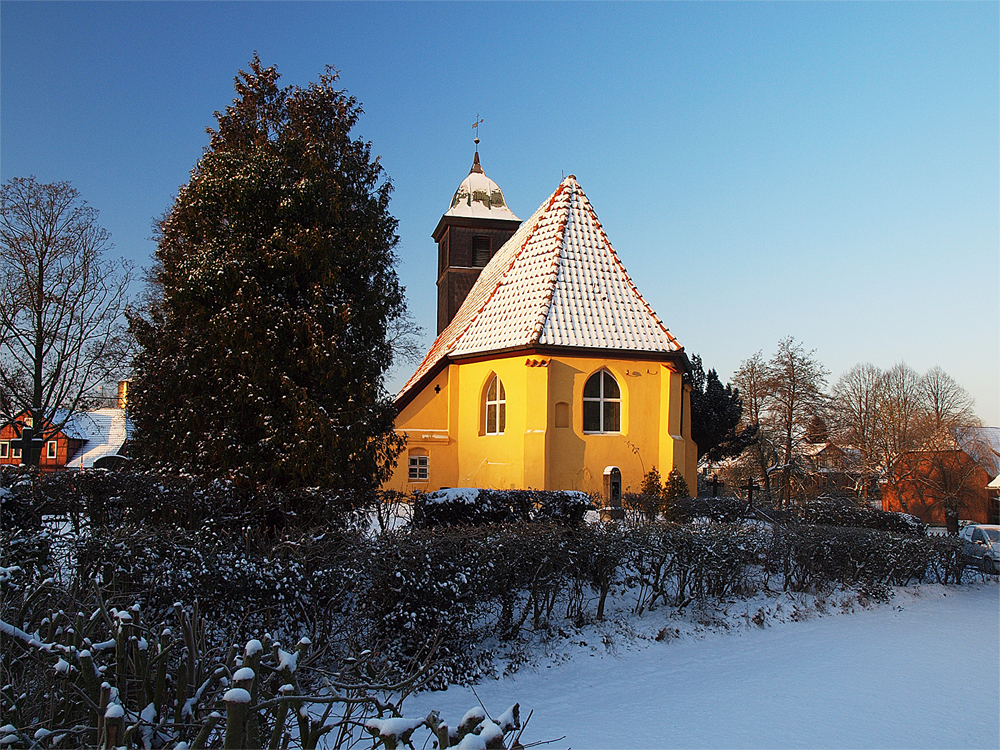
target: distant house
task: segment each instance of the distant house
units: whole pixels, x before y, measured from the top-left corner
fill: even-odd
[[[841,446],[829,441],[812,443],[808,442],[797,448],[797,459],[804,472],[818,491],[834,489],[856,489],[860,475],[857,469],[859,458],[857,450],[849,446]]]
[[[831,442],[822,442],[820,443],[807,443],[799,449],[799,454],[809,470],[814,473],[841,473],[849,470],[850,458],[847,450]]]
[[[882,482],[882,510],[905,512],[916,516],[930,526],[947,526],[952,533],[957,533],[959,519],[980,523],[1000,523],[1000,508],[997,488],[992,480],[1000,473],[1000,427],[961,427],[942,431],[922,450],[905,452],[893,463]]]
[[[123,408],[103,408],[71,415],[67,420],[64,413],[56,415],[55,424],[66,420],[64,425],[44,441],[39,460],[39,469],[44,472],[99,467],[107,465],[118,457],[131,434],[131,424]],[[13,443],[19,436],[20,428],[9,422],[0,429],[0,465],[21,465],[22,451]],[[25,411],[15,421],[26,425],[30,419]]]

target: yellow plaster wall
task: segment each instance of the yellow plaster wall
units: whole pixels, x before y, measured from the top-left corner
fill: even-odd
[[[460,389],[458,368],[452,366],[439,373],[397,416],[396,429],[407,437],[407,445],[397,459],[397,465],[391,478],[383,487],[409,493],[416,491],[428,491],[447,486],[457,486],[458,466],[458,447],[451,435],[453,421],[450,406],[453,391],[457,393]],[[410,482],[408,476],[408,461],[409,451],[414,448],[422,448],[428,451],[430,470],[428,482]]]
[[[659,362],[570,356],[518,355],[448,365],[397,417],[397,429],[407,434],[408,442],[393,478],[386,486],[406,492],[460,486],[519,488],[574,489],[597,494],[603,490],[603,472],[606,466],[620,467],[624,489],[638,490],[643,474],[655,465],[664,478],[675,465],[683,472],[692,490],[696,487],[696,451],[690,439],[689,397],[681,375]],[[613,434],[584,434],[582,412],[583,388],[588,378],[602,367],[612,372],[622,391],[622,432]],[[494,373],[500,377],[506,393],[506,425],[504,435],[485,435],[483,403],[486,386]],[[409,483],[407,476],[407,450],[421,446],[429,453],[429,483]],[[555,410],[558,402],[569,404],[569,427],[556,428]],[[526,361],[546,362],[546,366],[527,366]]]
[[[603,492],[603,472],[607,466],[617,466],[622,473],[623,489],[637,491],[646,472],[656,465],[663,474],[663,443],[660,426],[665,401],[661,381],[665,380],[660,362],[582,357],[557,357],[550,365],[550,426],[555,424],[555,404],[561,400],[570,404],[571,428],[550,428],[549,470],[552,489],[576,489],[592,493]],[[599,369],[608,369],[621,387],[622,403],[621,433],[607,434],[586,434],[583,430],[582,406],[584,384]],[[668,462],[673,454],[668,448],[666,455]]]
[[[524,362],[524,356],[451,365],[462,369],[463,388],[458,397],[458,422],[456,432],[459,448],[459,485],[502,489],[526,487],[524,472],[524,439],[527,426],[524,406],[529,400]],[[503,384],[507,403],[505,432],[501,435],[485,435],[484,397],[489,381],[495,373]]]

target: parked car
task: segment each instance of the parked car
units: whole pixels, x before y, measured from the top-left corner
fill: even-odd
[[[974,565],[981,568],[987,574],[997,574],[1000,569],[1000,525],[969,524],[961,530],[959,535],[963,542],[962,553],[967,564]]]

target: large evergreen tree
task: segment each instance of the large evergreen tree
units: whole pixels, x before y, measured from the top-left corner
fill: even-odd
[[[700,355],[693,355],[691,359],[692,366],[691,379],[691,415],[692,438],[697,445],[699,459],[706,457],[713,463],[728,457],[738,456],[745,448],[753,443],[758,428],[754,423],[737,432],[743,413],[743,406],[739,391],[729,385],[723,386],[714,368],[705,374]]]
[[[278,87],[275,67],[264,68],[256,56],[236,80],[237,96],[209,131],[210,143],[160,225],[151,304],[131,322],[140,347],[130,394],[138,453],[166,465],[273,486],[374,487],[387,478],[402,444],[393,431],[394,408],[381,380],[393,357],[386,327],[405,317],[405,300],[394,269],[397,222],[388,211],[391,186],[369,144],[349,136],[362,110],[354,97],[334,88],[338,76],[330,69],[309,87]]]

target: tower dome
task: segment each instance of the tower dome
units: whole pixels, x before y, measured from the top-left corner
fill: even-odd
[[[481,272],[495,254],[520,226],[520,220],[509,208],[498,185],[483,173],[477,149],[471,170],[455,192],[448,211],[442,215],[432,235],[438,246],[438,311],[437,329],[439,334],[454,317]]]
[[[519,221],[507,205],[500,187],[492,180],[486,176],[480,164],[478,151],[476,151],[473,164],[469,174],[460,184],[453,197],[449,209],[444,216],[478,218],[487,218]]]

